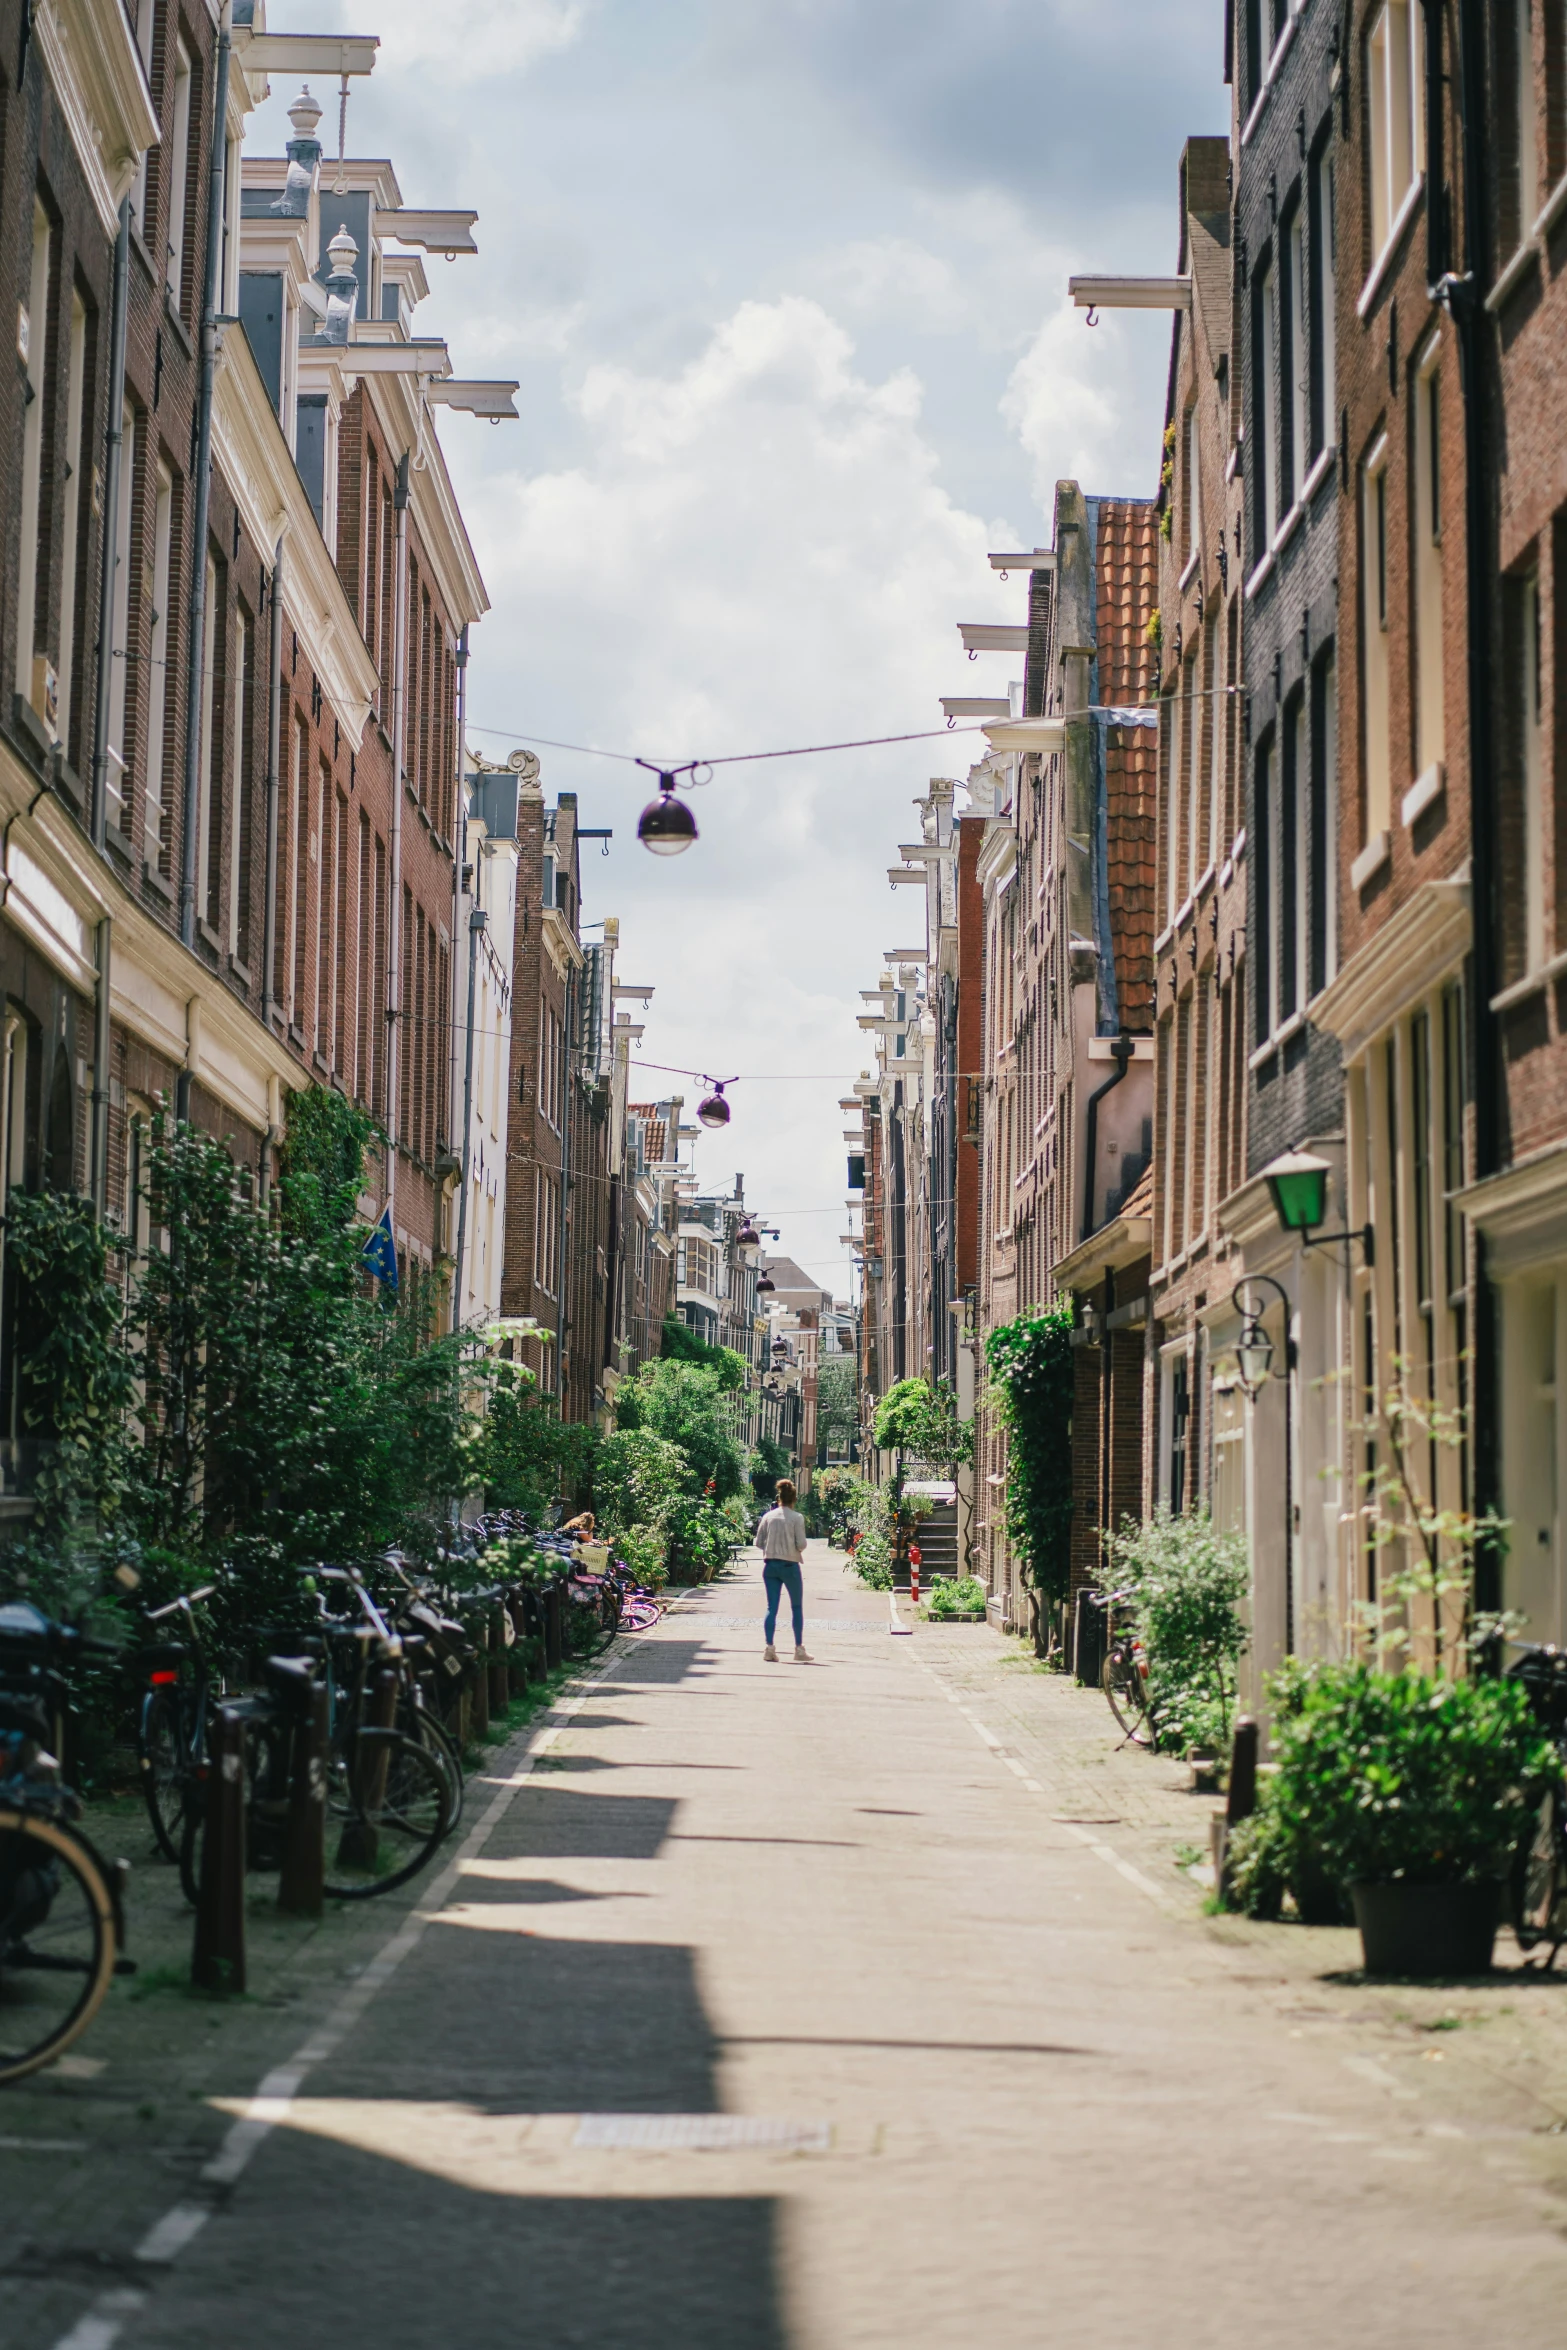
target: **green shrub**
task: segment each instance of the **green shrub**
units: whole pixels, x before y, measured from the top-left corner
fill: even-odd
[[[1226,1752],[1232,1725],[1237,1667],[1250,1639],[1243,1612],[1250,1579],[1244,1536],[1216,1529],[1205,1509],[1178,1516],[1161,1506],[1149,1520],[1129,1525],[1109,1542],[1110,1569],[1115,1582],[1130,1591],[1129,1608],[1147,1652],[1149,1705],[1160,1744],[1178,1752]]]
[[[1296,1667],[1269,1683],[1276,1709],[1272,1770],[1263,1783],[1258,1813],[1237,1846],[1231,1898],[1260,1915],[1275,1911],[1284,1886],[1309,1900],[1313,1886],[1347,1887],[1355,1882],[1464,1882],[1502,1875],[1548,1784],[1560,1783],[1561,1765],[1530,1712],[1527,1695],[1517,1683],[1495,1679],[1436,1680],[1412,1669],[1390,1674],[1356,1662]]]
[[[983,1583],[973,1575],[954,1578],[942,1578],[933,1585],[928,1601],[921,1609],[922,1616],[934,1622],[982,1616],[986,1613],[986,1592]]]
[[[816,1472],[801,1505],[809,1534],[843,1546],[852,1528],[864,1481],[856,1470],[841,1465]]]
[[[887,1590],[893,1587],[899,1550],[912,1536],[920,1519],[930,1514],[934,1505],[929,1495],[899,1495],[892,1485],[874,1486],[863,1482],[854,1509],[854,1527],[858,1537],[849,1563],[860,1580],[872,1589]]]

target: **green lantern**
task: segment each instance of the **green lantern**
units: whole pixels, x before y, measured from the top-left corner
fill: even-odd
[[[1304,1234],[1313,1232],[1325,1220],[1330,1167],[1328,1161],[1305,1152],[1291,1152],[1278,1157],[1262,1170],[1281,1226],[1288,1231]]]

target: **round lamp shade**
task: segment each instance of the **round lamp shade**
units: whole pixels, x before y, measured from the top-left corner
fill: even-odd
[[[754,1249],[760,1247],[760,1234],[752,1221],[747,1217],[735,1235],[736,1246],[742,1249]]]
[[[683,853],[699,836],[694,816],[688,807],[671,793],[664,793],[644,808],[638,820],[637,837],[650,852],[660,856],[673,856]]]
[[[711,1129],[720,1129],[730,1123],[731,1109],[723,1095],[722,1088],[718,1086],[713,1093],[702,1101],[698,1109],[697,1116],[702,1125]]]
[[[1272,1161],[1263,1172],[1280,1224],[1285,1230],[1306,1233],[1317,1228],[1325,1221],[1329,1162],[1306,1152],[1291,1152]]]
[[[772,1295],[776,1293],[776,1285],[765,1268],[759,1276],[756,1283],[756,1291],[759,1296]]]

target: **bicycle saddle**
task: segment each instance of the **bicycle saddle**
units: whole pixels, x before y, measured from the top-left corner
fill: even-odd
[[[265,1658],[264,1669],[266,1677],[282,1691],[295,1693],[313,1686],[315,1679],[315,1661],[307,1656],[286,1656],[272,1655]]]

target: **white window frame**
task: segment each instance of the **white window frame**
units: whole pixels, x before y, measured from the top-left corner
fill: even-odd
[[[1272,545],[1281,519],[1280,496],[1281,481],[1279,272],[1276,259],[1271,259],[1264,272],[1260,293],[1262,338],[1262,393],[1263,537],[1268,547]]]
[[[165,264],[165,291],[171,307],[178,313],[182,299],[185,234],[185,215],[190,163],[190,136],[192,60],[183,36],[177,40],[172,115],[167,153],[169,160],[168,185],[169,206]]]
[[[130,593],[137,427],[135,413],[127,401],[122,413],[122,434],[116,517],[116,569],[111,598],[111,654],[107,740],[106,800],[108,821],[117,828],[123,828],[126,781],[130,766],[130,751],[125,741],[131,656],[130,629]],[[161,553],[163,569],[163,604],[167,601],[169,552],[166,515]],[[160,679],[159,717],[163,708]]]
[[[80,293],[73,288],[69,331],[65,481],[63,508],[64,530],[61,573],[59,654],[56,666],[60,742],[69,761],[74,747],[71,735],[71,700],[74,672],[77,571],[81,478],[84,464],[83,427],[85,380],[86,306]]]
[[[31,706],[34,699],[34,662],[37,615],[36,599],[46,356],[48,337],[48,300],[53,230],[41,202],[35,196],[30,279],[26,311],[18,322],[18,345],[24,363],[26,386],[32,395],[25,406],[22,441],[22,478],[18,534],[19,566],[15,676],[17,693]]]
[[[1414,543],[1412,570],[1415,599],[1416,702],[1416,772],[1422,782],[1429,776],[1434,783],[1445,756],[1444,662],[1440,420],[1440,339],[1435,337],[1417,364],[1412,388],[1414,408]]]
[[[1391,821],[1391,717],[1387,593],[1387,498],[1388,440],[1384,432],[1363,463],[1361,470],[1362,537],[1361,594],[1362,671],[1365,708],[1364,733],[1365,777],[1365,848],[1388,834]]]
[[[1423,172],[1423,38],[1420,0],[1385,0],[1367,31],[1364,48],[1368,130],[1367,148],[1373,277],[1400,230]]]
[[[218,574],[215,560],[209,552],[206,559],[205,608],[203,617],[202,680],[198,765],[199,786],[196,871],[198,879],[198,901],[201,920],[212,928],[214,877],[211,868],[214,741],[214,720]]]
[[[234,688],[230,698],[232,717],[230,804],[228,950],[231,957],[238,961],[241,925],[241,871],[243,825],[245,820],[245,732],[249,625],[243,609],[236,604],[233,638],[233,664]]]
[[[1544,857],[1543,748],[1541,677],[1540,585],[1538,571],[1530,571],[1520,583],[1520,675],[1519,724],[1523,798],[1526,970],[1533,973],[1545,963],[1547,951]]]

